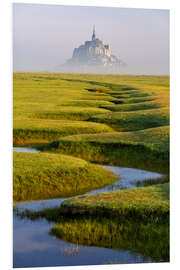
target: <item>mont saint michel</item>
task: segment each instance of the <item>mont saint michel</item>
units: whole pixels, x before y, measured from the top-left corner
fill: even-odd
[[[71,71],[90,72],[94,72],[104,71],[102,72],[117,71],[123,64],[123,62],[117,57],[111,53],[110,46],[107,44],[103,44],[103,41],[96,37],[95,28],[94,26],[92,35],[92,39],[84,42],[85,43],[81,45],[77,48],[74,48],[72,58],[68,60],[67,61],[63,67],[64,68]]]
[[[12,30],[13,74],[7,73],[6,80],[11,81],[9,88],[11,93],[13,85],[13,131],[6,133],[14,135],[4,140],[13,144],[13,163],[3,165],[5,177],[13,164],[12,173],[1,181],[1,188],[3,195],[3,212],[7,202],[6,197],[10,196],[13,219],[13,233],[11,253],[13,260],[12,267],[20,270],[41,269],[45,267],[71,267],[76,266],[75,270],[82,266],[94,270],[104,265],[111,269],[112,264],[130,265],[144,263],[148,264],[153,263],[153,268],[163,263],[168,263],[172,254],[170,247],[170,180],[172,188],[176,181],[170,178],[170,101],[169,50],[169,10],[134,8],[124,8],[93,6],[73,5],[13,3]],[[4,185],[9,183],[14,194],[6,194]],[[3,228],[4,243],[8,242],[10,233]],[[3,100],[3,119],[7,120],[6,105]],[[2,215],[1,220],[6,224],[8,213],[5,209],[7,215]],[[7,270],[11,261],[7,255]],[[11,152],[8,147],[5,157]],[[9,256],[9,246],[7,250]]]

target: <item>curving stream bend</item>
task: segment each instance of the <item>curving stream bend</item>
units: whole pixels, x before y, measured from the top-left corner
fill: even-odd
[[[113,263],[125,264],[130,263],[154,262],[153,259],[144,257],[140,254],[134,253],[127,250],[116,250],[108,248],[83,246],[78,244],[78,246],[56,238],[49,234],[50,228],[56,224],[53,222],[49,222],[44,219],[34,220],[32,221],[27,218],[19,218],[14,211],[13,218],[13,267],[17,268],[20,267],[37,267],[64,266],[87,265],[93,265]],[[130,168],[109,166],[103,166],[105,169],[113,171],[117,176],[121,176],[121,180],[116,181],[114,184],[85,193],[90,194],[106,192],[122,189],[128,189],[136,187],[136,183],[148,179],[158,179],[164,176],[161,174],[148,171]],[[29,210],[36,211],[52,207],[59,206],[65,198],[56,199],[43,200],[18,203],[15,207],[19,211]],[[32,148],[14,147],[13,151],[24,152],[40,152],[37,150]]]

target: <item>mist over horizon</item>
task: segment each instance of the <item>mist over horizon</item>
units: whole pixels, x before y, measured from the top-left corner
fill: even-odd
[[[91,40],[93,25],[96,25],[96,36],[105,44],[109,44],[112,54],[120,58],[124,64],[118,70],[102,69],[93,67],[90,71],[86,68],[77,69],[74,71],[69,69],[65,72],[96,73],[135,74],[140,75],[169,75],[169,10],[122,8],[72,6],[33,4],[13,4],[13,72],[63,72],[62,66],[72,57],[73,50],[81,45],[86,41]]]

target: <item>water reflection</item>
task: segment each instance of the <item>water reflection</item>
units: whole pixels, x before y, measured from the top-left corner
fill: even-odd
[[[34,148],[20,147],[13,147],[13,151],[16,152],[40,152],[40,151]]]
[[[97,242],[95,247],[86,245],[86,244],[83,240],[81,244],[67,242],[68,239],[59,239],[49,233],[51,229],[55,224],[54,222],[50,222],[43,218],[35,220],[31,220],[25,217],[21,218],[16,215],[16,211],[14,211],[13,224],[13,239],[14,237],[13,246],[13,259],[14,267],[33,267],[64,266],[109,264],[118,263],[122,264],[129,263],[152,262],[155,260],[147,256],[143,256],[140,250],[136,249],[134,250],[127,245],[119,249],[113,249],[105,244],[103,247],[102,243]],[[106,192],[115,190],[131,188],[135,187],[137,181],[143,181],[147,179],[157,179],[162,177],[161,174],[135,169],[110,166],[103,166],[105,169],[110,170],[120,177],[120,179],[112,185],[86,193],[87,194]],[[52,208],[60,205],[65,198],[45,200],[18,203],[14,208],[20,212],[27,210],[29,210],[36,212],[43,209]],[[39,152],[38,150],[31,148],[15,147],[13,151],[30,152]],[[126,239],[127,244],[133,242]],[[98,225],[101,227],[102,224]]]
[[[137,253],[130,252],[125,250],[114,250],[110,248],[92,247],[80,245],[69,243],[63,240],[53,237],[49,233],[51,227],[55,225],[54,223],[50,223],[44,219],[40,219],[33,221],[25,218],[21,219],[15,216],[14,217],[14,240],[13,267],[19,268],[24,267],[37,267],[64,266],[87,265],[94,265],[110,263],[117,261],[122,264],[124,263],[147,262],[152,262],[153,260],[145,257]]]
[[[142,182],[146,180],[153,179],[159,179],[163,177],[164,175],[158,173],[142,170],[138,169],[128,168],[113,166],[103,166],[103,168],[104,168],[111,171],[116,175],[120,177],[119,178],[120,180],[115,182],[114,184],[106,186],[107,187],[102,188],[92,191],[85,193],[88,194],[95,194],[103,192],[108,192],[123,189],[128,189],[136,187],[137,182]]]

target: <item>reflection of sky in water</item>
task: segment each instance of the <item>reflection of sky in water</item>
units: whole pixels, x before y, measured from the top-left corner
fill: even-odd
[[[150,258],[145,258],[139,254],[134,253],[122,250],[114,250],[106,248],[79,246],[57,239],[49,234],[50,229],[55,223],[50,223],[43,219],[32,221],[26,218],[22,219],[18,218],[14,213],[13,222],[13,228],[14,236],[13,234],[14,263],[14,267],[29,267],[52,266],[63,266],[84,265],[88,265],[116,263],[124,264],[125,263],[152,262]],[[103,188],[85,193],[88,194],[98,193],[121,189],[131,188],[135,187],[137,181],[142,181],[146,179],[154,179],[162,177],[160,174],[137,169],[125,168],[109,166],[102,166],[105,168],[112,171],[117,175],[120,176],[120,180],[111,185],[107,186]],[[27,209],[35,211],[52,207],[59,206],[64,199],[52,199],[50,200],[46,200],[27,202],[17,204],[16,208],[21,211]],[[36,152],[36,149],[22,148],[15,148],[14,151],[32,152]]]
[[[66,199],[49,199],[51,200],[46,200],[34,201],[18,203],[17,208],[18,206],[18,210],[23,210],[21,211],[28,209],[28,210],[37,211],[48,208],[52,208],[58,206],[60,206],[61,202],[65,200]]]
[[[157,179],[162,177],[164,175],[157,173],[151,172],[143,170],[137,169],[119,167],[109,166],[103,166],[105,169],[113,171],[116,175],[120,177],[120,180],[116,181],[114,184],[106,186],[106,187],[90,191],[84,194],[95,194],[103,192],[108,192],[123,189],[127,189],[136,187],[136,182],[139,181],[143,181],[147,179]],[[66,198],[58,199],[60,198],[57,199],[43,200],[18,203],[18,209],[22,211],[26,209],[28,209],[34,211],[42,210],[42,209],[55,207],[60,205]]]
[[[13,147],[13,151],[16,152],[41,152],[39,151],[38,150],[33,148],[19,147]]]
[[[106,248],[79,246],[57,239],[49,234],[49,231],[53,224],[54,223],[48,223],[46,220],[42,219],[34,221],[31,221],[27,219],[21,219],[14,216],[14,267],[30,267],[68,265],[87,265],[113,263],[123,263],[148,262],[152,262],[152,259],[143,258],[141,255],[127,251],[114,250]],[[74,249],[78,249],[77,255],[71,254]]]
[[[120,180],[111,185],[109,185],[103,188],[88,192],[87,194],[91,194],[104,192],[113,191],[121,189],[128,189],[136,187],[136,183],[139,181],[143,181],[149,179],[158,179],[164,176],[161,174],[143,170],[137,169],[127,168],[111,166],[103,166],[104,168],[113,172],[114,172],[114,174],[120,177]]]

